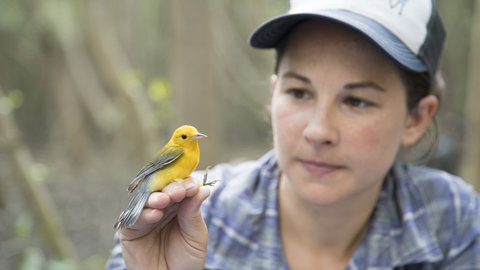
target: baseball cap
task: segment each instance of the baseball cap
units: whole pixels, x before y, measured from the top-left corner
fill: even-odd
[[[435,75],[445,39],[445,31],[436,7],[434,0],[290,0],[290,8],[287,13],[273,18],[260,25],[250,36],[249,42],[252,47],[259,48],[275,48],[282,39],[299,22],[312,19],[322,19],[336,22],[347,26],[357,31],[369,39],[388,55],[405,68],[415,72],[427,72],[432,79]]]

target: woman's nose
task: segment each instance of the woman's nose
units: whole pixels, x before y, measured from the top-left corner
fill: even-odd
[[[332,146],[337,144],[339,140],[339,135],[338,124],[336,114],[332,109],[327,106],[317,106],[313,114],[309,120],[308,118],[308,123],[304,130],[303,135],[306,140],[310,143],[316,147],[325,146]]]

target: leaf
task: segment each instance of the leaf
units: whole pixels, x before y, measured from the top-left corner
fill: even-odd
[[[44,269],[45,263],[45,256],[42,251],[38,248],[35,248],[31,247],[33,248],[28,248],[23,255],[19,263],[19,270],[35,270]]]
[[[170,94],[170,88],[169,84],[166,79],[159,77],[152,79],[149,85],[148,89],[148,93],[151,100],[156,104],[167,102],[169,98]]]
[[[16,219],[13,226],[15,236],[18,238],[24,238],[22,239],[28,238],[32,235],[33,227],[33,221],[31,217],[25,214],[20,214]]]

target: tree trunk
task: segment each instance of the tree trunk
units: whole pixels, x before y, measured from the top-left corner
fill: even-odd
[[[218,144],[222,142],[221,134],[222,126],[219,115],[219,98],[216,79],[217,71],[217,55],[212,47],[213,41],[213,35],[209,19],[208,0],[202,0],[190,1],[181,0],[177,1],[170,1],[170,20],[171,32],[169,76],[172,86],[172,91],[174,103],[173,107],[173,129],[183,124],[190,124],[196,126],[199,131],[210,136],[200,142],[201,158],[199,169],[203,169],[208,165],[212,165],[220,160]]]
[[[480,191],[480,142],[479,138],[480,132],[480,108],[478,105],[478,100],[480,100],[480,76],[477,74],[480,69],[480,0],[476,0],[475,3],[475,8],[472,16],[471,31],[470,53],[469,62],[468,86],[466,96],[465,106],[466,128],[465,144],[464,152],[460,168],[460,175],[467,181],[471,183]]]

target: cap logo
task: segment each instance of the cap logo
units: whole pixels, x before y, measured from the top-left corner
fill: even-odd
[[[404,7],[406,4],[408,0],[389,0],[390,6],[393,9],[398,8],[398,14],[401,15],[402,15]]]

